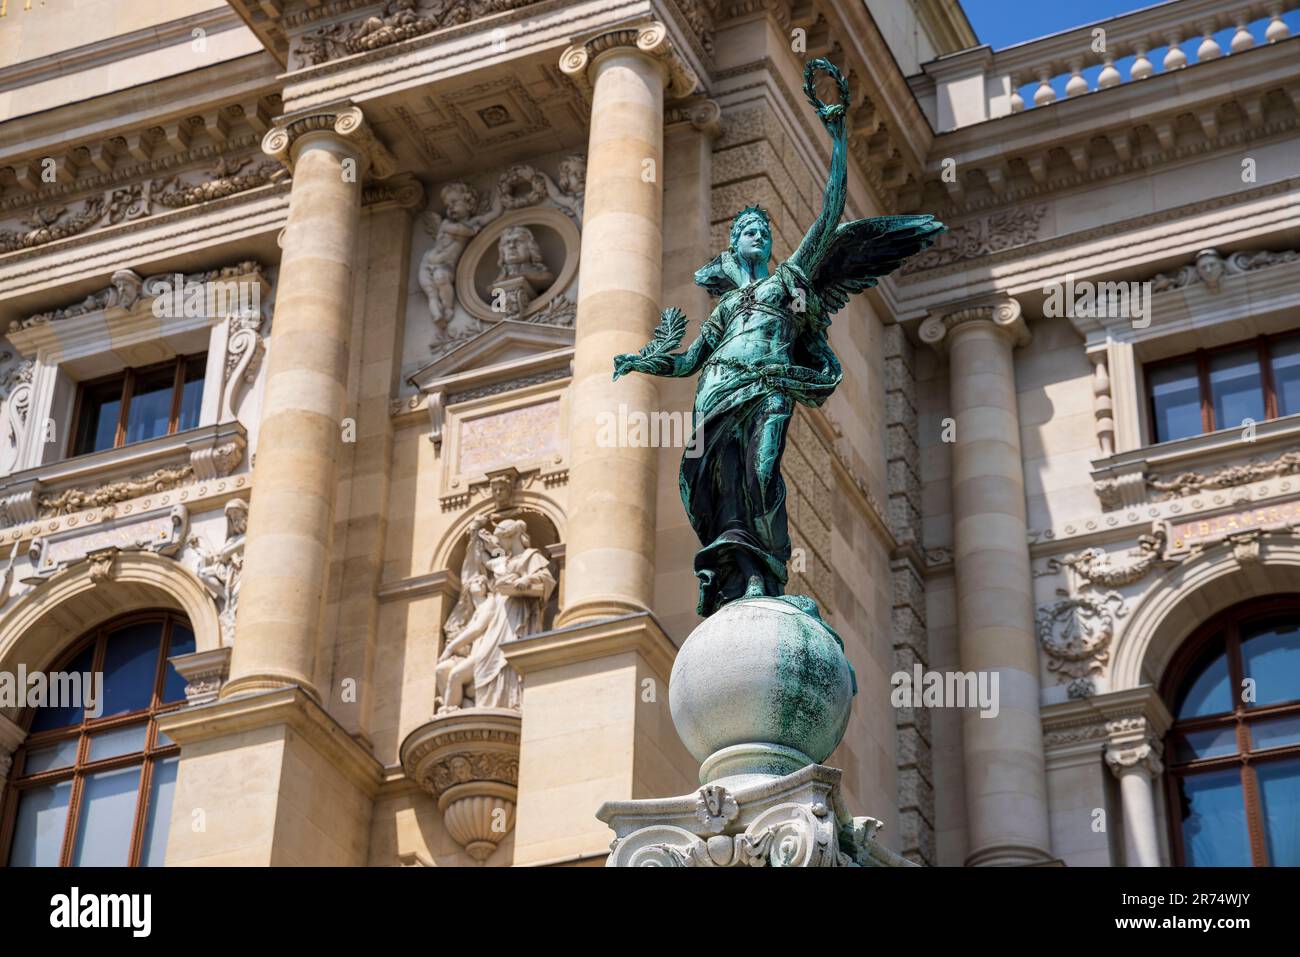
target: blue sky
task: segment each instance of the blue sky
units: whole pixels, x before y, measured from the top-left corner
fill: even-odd
[[[1143,8],[1153,4],[1139,0],[1023,0],[961,0],[961,4],[981,43],[989,44],[996,50],[1024,41]]]
[[[959,0],[981,43],[989,44],[994,50],[1100,20],[1152,6],[1155,2],[1139,0]],[[1282,16],[1294,33],[1300,21],[1300,13],[1294,10]],[[1229,38],[1233,31],[1229,30],[1225,33]]]

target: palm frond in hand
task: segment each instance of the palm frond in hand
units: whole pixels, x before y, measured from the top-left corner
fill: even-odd
[[[643,359],[651,359],[668,355],[678,348],[685,334],[688,319],[680,309],[672,307],[661,312],[661,318],[650,342],[639,351],[638,356]]]

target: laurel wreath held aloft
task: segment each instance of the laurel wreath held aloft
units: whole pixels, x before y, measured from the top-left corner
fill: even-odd
[[[847,111],[851,98],[848,82],[839,69],[829,59],[817,58],[808,61],[805,66],[803,92],[818,115],[824,122],[837,117],[843,117]],[[836,104],[827,104],[818,97],[816,87],[816,73],[819,71],[826,73],[835,82],[839,95],[840,102]]]

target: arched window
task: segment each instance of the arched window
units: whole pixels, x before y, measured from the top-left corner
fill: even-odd
[[[1300,866],[1300,683],[1300,595],[1241,604],[1211,619],[1188,641],[1172,663],[1162,689],[1175,717],[1165,747],[1171,838],[1176,864],[1191,866]]]
[[[102,674],[102,704],[92,700],[90,712],[81,707],[32,707],[20,719],[29,734],[16,754],[0,812],[0,856],[9,866],[159,866],[163,864],[180,748],[158,731],[156,717],[183,705],[185,682],[165,659],[195,651],[194,635],[182,615],[160,611],[129,615],[104,624],[79,639],[61,662],[46,673]]]

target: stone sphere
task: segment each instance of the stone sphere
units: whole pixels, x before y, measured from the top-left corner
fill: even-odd
[[[833,632],[817,617],[782,599],[761,597],[736,600],[722,607],[694,630],[676,655],[669,686],[670,710],[680,738],[694,757],[701,762],[723,748],[759,742],[794,749],[819,764],[827,759],[841,740],[848,723],[854,689],[851,668]]]

